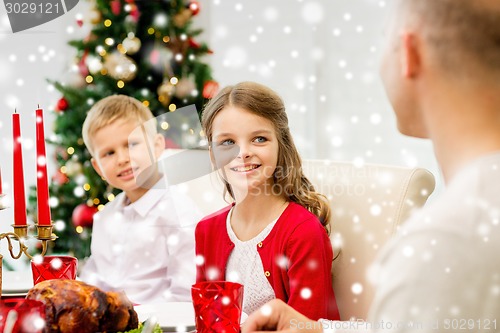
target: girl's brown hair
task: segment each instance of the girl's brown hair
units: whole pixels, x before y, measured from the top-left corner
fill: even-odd
[[[228,106],[240,107],[256,115],[269,120],[274,125],[279,147],[277,167],[273,175],[274,181],[274,193],[283,193],[287,199],[301,205],[317,216],[324,227],[329,231],[329,224],[331,213],[329,202],[325,196],[315,191],[314,187],[304,174],[302,168],[302,162],[293,140],[288,124],[288,120],[283,101],[273,90],[260,84],[252,82],[242,82],[232,86],[225,87],[212,99],[208,102],[203,111],[202,118],[202,126],[211,147],[212,145],[212,125],[215,118],[221,110]],[[224,179],[225,190],[234,198],[229,184]]]

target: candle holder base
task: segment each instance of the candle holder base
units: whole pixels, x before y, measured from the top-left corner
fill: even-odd
[[[28,234],[28,226],[26,225],[11,225],[14,229],[14,233],[20,238],[27,238]]]
[[[38,240],[52,241],[56,239],[57,239],[57,236],[56,235],[52,233],[53,226],[40,226],[39,224],[35,224],[36,227],[38,232],[37,237]]]
[[[21,237],[19,234],[23,235],[25,230],[27,230],[27,226],[15,226],[16,233],[12,232],[0,233],[0,240],[6,239],[8,243],[8,249],[12,258],[15,259],[19,259],[23,253],[30,259],[33,257],[28,253],[28,247],[23,243],[27,239],[27,235]],[[42,251],[41,256],[45,255],[47,248],[47,244],[48,240],[42,240]],[[1,272],[3,255],[0,255],[0,294],[1,296],[2,282],[2,276]],[[14,251],[13,241],[18,242],[19,246],[17,254]]]
[[[27,239],[27,233],[28,225],[24,226],[14,226],[14,232],[0,233],[0,240],[6,239],[8,243],[8,249],[12,258],[15,259],[19,259],[23,253],[25,255],[30,259],[33,259],[33,257],[28,251],[28,247],[24,243]],[[42,247],[40,255],[44,256],[48,248],[48,242],[56,239],[58,237],[52,233],[52,226],[37,226],[38,230],[38,235],[37,237],[41,242]],[[2,256],[0,253],[0,296],[2,291]],[[13,242],[18,242],[19,246],[17,254],[14,253],[14,249]]]

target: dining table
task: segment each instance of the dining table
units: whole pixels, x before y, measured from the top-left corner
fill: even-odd
[[[2,293],[1,295],[2,299],[10,298],[14,298],[25,297],[27,293],[33,286],[33,279],[32,275],[31,270],[14,271],[9,271],[4,269],[2,273]]]
[[[134,305],[134,308],[138,316],[139,322],[143,322],[150,321],[159,324],[163,332],[169,333],[180,332],[196,332],[195,325],[195,314],[192,302],[163,302],[165,303],[143,304]],[[3,285],[1,299],[16,298],[24,298],[28,292],[33,286],[33,280],[31,270],[17,271],[8,271],[4,270],[3,275]],[[241,322],[243,323],[248,316],[243,312]]]
[[[191,332],[195,331],[195,315],[193,306],[191,302],[168,302],[162,303],[137,305],[134,307],[137,313],[140,322],[144,322],[149,319],[151,319],[159,324],[163,332]]]
[[[171,333],[176,332],[195,332],[195,318],[193,306],[191,302],[166,302],[164,303],[147,304],[135,305],[134,307],[140,322],[145,322],[149,319],[161,326],[163,332]],[[1,299],[24,298],[33,286],[33,279],[31,270],[13,271],[3,270],[3,278]]]

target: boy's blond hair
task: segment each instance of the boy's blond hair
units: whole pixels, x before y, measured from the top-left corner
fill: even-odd
[[[145,123],[154,118],[152,111],[138,100],[132,97],[124,95],[113,95],[102,99],[95,104],[89,111],[83,124],[82,133],[83,139],[86,146],[92,156],[94,155],[94,151],[91,138],[95,135],[95,133],[104,127],[118,120],[136,121],[138,125]],[[148,133],[152,129],[156,135],[156,126],[150,126],[155,128],[153,129],[148,127]]]

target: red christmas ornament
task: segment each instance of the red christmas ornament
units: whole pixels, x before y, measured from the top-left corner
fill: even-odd
[[[69,178],[63,173],[59,170],[57,170],[57,172],[53,175],[52,180],[55,183],[61,186],[69,181]]]
[[[121,1],[119,0],[112,0],[110,4],[112,13],[117,16],[121,13]]]
[[[61,157],[63,160],[67,161],[69,156],[67,152],[67,150],[62,147],[57,147],[55,151],[55,158]]]
[[[67,110],[67,109],[69,105],[68,101],[63,97],[57,102],[56,110],[59,111],[63,111]]]
[[[202,94],[204,98],[210,99],[216,95],[219,89],[219,84],[215,81],[206,81],[204,85]]]
[[[197,15],[199,12],[200,11],[200,7],[199,2],[195,1],[191,1],[188,6],[189,10],[191,11],[193,16]]]
[[[149,57],[150,63],[153,65],[157,65],[160,61],[160,51],[157,49],[153,49],[150,54]]]
[[[86,59],[88,55],[89,51],[87,50],[86,49],[78,64],[78,68],[80,73],[83,77],[87,77],[85,76],[89,75],[89,71],[87,66],[86,63]]]
[[[75,207],[75,208],[72,214],[72,221],[75,227],[81,226],[82,227],[91,227],[93,224],[93,218],[94,214],[99,210],[94,206],[89,206],[85,203],[83,203]]]
[[[77,21],[76,21],[78,26],[81,27],[83,26],[83,19],[79,19],[81,18],[77,19]]]
[[[193,39],[194,38],[189,38],[188,41],[189,48],[190,47],[194,49],[198,49],[200,48],[200,44]]]
[[[134,8],[130,13],[130,15],[135,23],[137,23],[139,21],[140,13],[138,9],[137,10],[137,6],[134,6]]]

